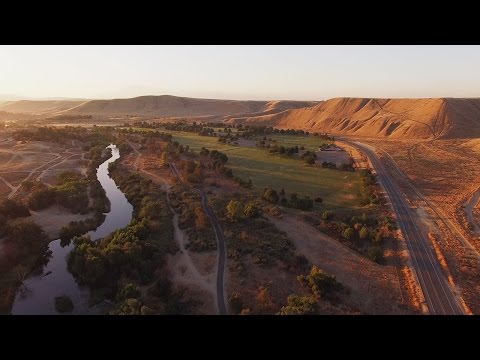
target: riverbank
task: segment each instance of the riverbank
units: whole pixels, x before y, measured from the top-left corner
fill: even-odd
[[[55,240],[49,243],[48,249],[51,254],[44,266],[39,267],[30,277],[24,280],[22,285],[16,293],[12,308],[12,314],[57,314],[54,298],[61,296],[68,296],[74,304],[72,314],[98,314],[104,311],[99,307],[91,307],[90,291],[85,287],[79,286],[76,280],[67,268],[67,257],[74,248],[73,243],[63,247],[60,240]],[[96,176],[101,186],[105,191],[107,198],[112,205],[110,212],[106,214],[105,221],[94,231],[87,233],[94,239],[101,238],[128,224],[132,217],[133,208],[108,174],[108,165],[121,157],[118,150],[113,144],[111,157],[104,161],[97,169]],[[59,227],[67,226],[71,216],[86,219],[92,214],[78,215],[66,214],[60,209],[53,207],[46,211],[38,212],[34,215],[49,229],[49,236],[54,236]],[[57,216],[61,216],[61,222]]]

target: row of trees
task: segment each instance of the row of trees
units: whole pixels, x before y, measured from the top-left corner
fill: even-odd
[[[308,196],[301,198],[295,193],[290,193],[290,200],[288,200],[284,189],[281,189],[279,193],[275,190],[270,188],[265,188],[262,197],[265,200],[274,204],[279,204],[281,205],[303,210],[309,210],[313,209],[314,201]],[[321,204],[322,199],[319,197],[315,201]]]
[[[230,200],[226,207],[226,211],[227,219],[232,222],[236,222],[240,221],[244,219],[254,218],[258,216],[260,212],[257,206],[251,201],[244,204],[243,202],[236,200]]]

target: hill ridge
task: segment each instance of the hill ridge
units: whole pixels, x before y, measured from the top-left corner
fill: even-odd
[[[232,123],[260,124],[285,128],[292,128],[313,131],[328,132],[332,134],[376,137],[429,139],[438,138],[465,138],[480,137],[480,98],[422,98],[414,99],[368,98],[340,97],[322,101],[311,107],[299,109],[289,109],[278,113],[252,117],[231,117],[228,121]]]

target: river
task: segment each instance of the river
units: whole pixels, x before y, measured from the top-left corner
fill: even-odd
[[[11,313],[15,315],[29,314],[53,315],[58,313],[55,309],[55,297],[63,295],[69,296],[74,305],[74,310],[69,314],[101,314],[105,308],[100,304],[89,308],[89,289],[79,286],[67,268],[66,257],[73,248],[73,243],[62,248],[58,239],[49,243],[49,248],[52,253],[48,263],[44,268],[42,274],[31,277],[25,280],[21,288],[16,295]],[[94,241],[108,235],[116,230],[127,226],[132,218],[133,208],[124,195],[109,176],[108,165],[120,158],[119,149],[114,145],[108,146],[112,151],[112,156],[97,168],[97,178],[104,189],[111,205],[111,210],[106,215],[105,221],[94,231],[88,233]]]

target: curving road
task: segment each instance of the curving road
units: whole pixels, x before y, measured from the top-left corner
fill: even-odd
[[[377,173],[377,177],[387,193],[397,217],[397,221],[408,246],[412,260],[413,265],[421,286],[430,314],[437,315],[463,315],[464,311],[462,306],[460,306],[441,268],[434,250],[430,241],[417,222],[416,214],[407,204],[405,198],[387,173],[381,159],[378,158],[373,148],[367,145],[357,142],[350,141],[346,139],[342,140],[356,147],[364,153],[369,159]]]
[[[208,199],[204,192],[198,189],[194,189],[200,193],[202,206],[212,225],[216,238],[218,249],[217,279],[216,283],[217,293],[217,303],[219,314],[224,316],[227,312],[226,309],[224,291],[224,282],[225,262],[226,256],[225,245],[225,241],[222,229],[214,212],[208,204]],[[174,164],[170,164],[170,168],[175,177],[177,177],[181,182],[181,178]]]

